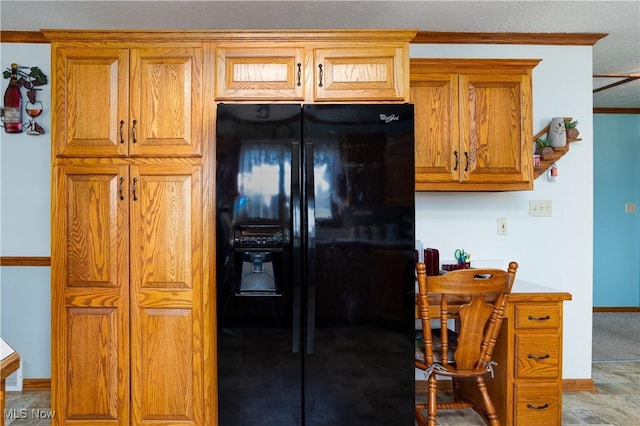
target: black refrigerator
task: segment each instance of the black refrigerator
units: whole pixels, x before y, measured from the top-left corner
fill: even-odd
[[[218,425],[223,426],[259,425],[264,426],[311,425],[335,426],[372,425],[414,425],[414,326],[415,280],[414,143],[413,104],[348,105],[344,104],[219,104],[217,111],[216,149],[217,305]]]

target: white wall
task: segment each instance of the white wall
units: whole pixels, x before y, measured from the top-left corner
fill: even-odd
[[[23,66],[38,66],[49,79],[49,83],[38,92],[37,99],[43,102],[44,112],[36,121],[46,129],[44,135],[32,136],[25,134],[7,134],[0,128],[0,256],[50,256],[50,143],[51,91],[50,44],[1,43],[0,66],[3,72],[13,62]],[[0,270],[0,335],[21,354],[24,378],[50,378],[50,267],[16,267],[2,266]],[[8,79],[1,79],[1,92],[3,95],[8,83]]]
[[[563,377],[575,379],[591,378],[592,306],[592,250],[593,183],[592,114],[592,46],[439,45],[411,45],[411,57],[504,58],[533,58],[542,60],[533,72],[534,134],[545,127],[553,116],[570,116],[579,121],[581,142],[572,143],[568,154],[558,161],[559,179],[554,183],[549,182],[544,175],[536,179],[533,191],[495,193],[417,193],[416,198],[416,238],[422,240],[425,247],[439,248],[441,259],[452,259],[454,250],[461,247],[472,253],[472,261],[498,259],[504,268],[511,259],[519,263],[518,278],[570,293],[574,300],[564,303],[564,352]],[[552,200],[553,217],[528,217],[529,200]],[[498,236],[496,218],[508,218],[508,235]]]
[[[416,195],[417,237],[428,247],[438,248],[444,260],[459,246],[473,253],[472,261],[498,259],[504,264],[513,259],[520,263],[518,278],[572,293],[573,300],[565,303],[564,350],[564,378],[591,378],[592,244],[592,190],[593,186],[592,113],[592,47],[578,46],[448,45],[411,45],[411,57],[510,58],[540,58],[544,60],[534,69],[534,132],[541,130],[554,116],[571,116],[578,120],[582,142],[573,143],[568,154],[558,162],[560,176],[556,183],[550,183],[543,177],[536,179],[534,191],[506,193],[420,193]],[[0,149],[1,165],[1,195],[0,247],[2,256],[49,256],[50,87],[48,83],[38,97],[45,105],[45,111],[39,120],[48,133],[41,136],[9,135],[1,131]],[[50,378],[50,355],[49,268],[2,267],[0,271],[1,335],[20,352],[25,362],[24,377]],[[24,44],[2,43],[0,66],[4,69],[12,62],[39,67],[50,77],[50,46],[45,44]],[[553,201],[553,218],[532,218],[528,216],[528,200]],[[508,236],[496,236],[496,218],[508,218]],[[8,81],[2,80],[2,94]]]

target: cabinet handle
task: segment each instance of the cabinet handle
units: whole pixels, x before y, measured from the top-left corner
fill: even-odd
[[[469,165],[469,157],[468,152],[466,152],[464,153],[466,160],[465,172],[466,171],[468,171]]]
[[[133,199],[135,201],[139,200],[138,199],[136,192],[137,178],[133,178],[133,183],[132,187]]]
[[[543,317],[536,317],[529,315],[528,318],[528,320],[541,321],[545,321],[550,319],[550,317],[551,316],[547,315]]]
[[[132,133],[132,138],[133,138],[132,142],[135,143],[137,142],[136,129],[137,120],[133,120]]]
[[[323,87],[323,65],[321,64],[318,65],[319,69],[319,83],[318,87]]]
[[[123,144],[125,143],[123,135],[123,127],[126,121],[122,120],[120,122],[120,127],[119,131],[120,137],[120,143]]]
[[[297,66],[298,70],[297,75],[298,82],[297,80],[297,86],[301,86],[301,63],[298,63]]]
[[[120,177],[119,184],[119,196],[120,200],[124,200],[123,191],[123,183],[125,179],[124,177]]]
[[[528,354],[527,358],[531,359],[540,360],[546,359],[550,358],[550,354],[546,354],[543,356],[537,356],[532,354]]]
[[[531,409],[540,410],[546,409],[549,408],[549,404],[547,403],[546,403],[543,405],[539,406],[535,406],[529,403],[527,404],[527,408]]]
[[[455,161],[455,165],[453,170],[456,171],[458,170],[459,161],[458,152],[456,151],[454,151]]]

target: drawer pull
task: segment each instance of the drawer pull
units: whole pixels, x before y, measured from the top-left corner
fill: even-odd
[[[541,360],[550,358],[550,354],[546,354],[543,356],[537,356],[532,354],[528,354],[527,358],[528,357],[530,359]]]
[[[546,403],[543,405],[539,406],[535,406],[529,403],[527,404],[527,408],[537,410],[543,410],[549,408],[549,404],[547,403]]]
[[[543,317],[535,317],[531,315],[529,315],[528,318],[528,320],[542,321],[549,320],[551,316],[547,315]]]

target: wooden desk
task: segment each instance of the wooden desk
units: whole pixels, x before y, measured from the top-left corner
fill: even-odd
[[[494,367],[495,378],[486,380],[488,389],[502,425],[561,425],[562,411],[562,335],[563,301],[571,299],[571,295],[528,282],[516,280],[507,307],[506,314],[494,352],[493,360],[499,364]],[[475,386],[463,386],[464,393],[480,398]],[[435,307],[434,318],[438,317],[438,301],[434,301]]]
[[[0,426],[4,426],[5,400],[5,396],[6,378],[20,367],[20,355],[2,340],[0,342],[1,347],[0,356],[0,414]]]

